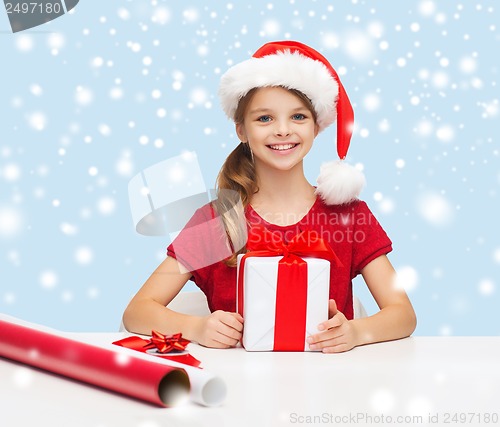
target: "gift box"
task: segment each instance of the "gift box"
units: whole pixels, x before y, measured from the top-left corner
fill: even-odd
[[[319,323],[328,319],[328,309],[330,274],[330,261],[318,258],[306,257],[301,259],[305,265],[306,277],[300,279],[291,271],[291,278],[281,272],[296,268],[297,262],[280,266],[284,256],[246,256],[245,265],[242,276],[241,267],[243,255],[238,256],[238,311],[244,318],[242,345],[247,351],[311,351],[306,341],[307,336],[318,332],[317,327]]]

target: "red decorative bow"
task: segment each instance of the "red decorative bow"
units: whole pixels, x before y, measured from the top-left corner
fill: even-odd
[[[156,348],[159,354],[155,356],[200,368],[201,362],[189,353],[176,354],[173,350],[182,351],[186,350],[186,346],[191,342],[189,340],[182,338],[182,334],[178,333],[173,335],[166,336],[154,330],[152,332],[152,337],[149,341],[137,336],[132,336],[113,342],[113,344],[135,350],[144,353],[146,353],[148,349]]]
[[[184,351],[186,347],[191,341],[183,338],[181,333],[166,336],[154,330],[152,332],[152,337],[148,343],[143,347],[146,349],[151,349],[156,347],[159,353],[165,354],[170,352],[174,350],[180,351]]]
[[[314,230],[306,230],[301,232],[295,236],[286,244],[278,233],[274,233],[262,226],[258,225],[251,228],[249,232],[247,246],[248,251],[247,256],[273,256],[284,255],[286,258],[290,253],[301,257],[305,256],[307,257],[320,258],[328,260],[333,264],[342,267],[342,263],[328,243]]]

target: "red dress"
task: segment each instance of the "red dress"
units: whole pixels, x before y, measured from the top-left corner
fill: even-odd
[[[371,212],[365,202],[359,200],[345,205],[327,205],[318,197],[308,213],[296,224],[285,226],[272,224],[263,219],[249,204],[245,212],[248,228],[260,223],[271,231],[279,233],[285,242],[306,229],[315,230],[329,243],[339,258],[343,267],[331,266],[330,298],[335,299],[338,309],[349,319],[353,319],[352,280],[369,262],[382,255],[389,253],[392,249],[392,242]],[[211,311],[221,310],[236,312],[236,268],[227,266],[222,260],[231,255],[222,223],[216,216],[211,205],[207,204],[196,211],[188,223],[168,248],[167,255],[176,258],[192,275],[191,279],[205,293]]]

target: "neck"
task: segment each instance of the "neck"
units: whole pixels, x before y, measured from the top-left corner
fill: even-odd
[[[252,198],[251,205],[258,204],[287,204],[296,201],[308,201],[315,199],[314,192],[314,188],[307,180],[304,175],[302,162],[296,165],[292,170],[285,171],[275,170],[270,170],[257,167],[258,185],[259,191]]]

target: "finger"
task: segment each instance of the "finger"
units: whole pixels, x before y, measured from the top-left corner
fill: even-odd
[[[341,326],[347,319],[345,317],[341,312],[337,312],[337,314],[328,320],[319,324],[318,326],[318,330],[320,331],[324,331],[333,328]]]
[[[329,330],[322,332],[321,333],[312,335],[307,338],[307,342],[310,344],[318,344],[337,339],[344,336],[343,332],[337,329],[329,329]]]
[[[228,337],[232,339],[237,340],[241,339],[242,333],[242,332],[235,329],[221,322],[215,329],[216,331],[217,332]]]
[[[334,316],[327,322],[329,327],[332,328],[342,326],[345,322],[346,324],[347,320],[345,316],[340,312],[336,312],[338,313]]]
[[[340,353],[345,352],[351,350],[352,347],[351,347],[345,343],[344,344],[340,344],[335,346],[326,347],[322,349],[322,352],[326,354],[329,353]]]
[[[230,313],[230,314],[234,316],[233,317],[237,318],[235,319],[242,323],[244,322],[244,318],[238,313],[236,312],[232,313],[234,312]]]
[[[327,339],[323,339],[310,344],[309,347],[312,350],[318,350],[323,351],[328,348],[332,348],[333,349],[338,346],[340,346],[346,344],[346,340],[344,335],[339,335],[341,336],[330,337]]]
[[[204,347],[211,348],[219,348],[223,349],[224,348],[228,348],[232,346],[227,345],[213,339],[209,339],[209,341],[204,343],[197,343],[200,345]]]
[[[336,303],[337,302],[333,299],[330,299],[329,302],[329,319],[338,313],[338,309]]]
[[[239,339],[235,339],[224,334],[218,331],[216,331],[214,337],[212,338],[214,342],[216,342],[226,346],[233,347],[239,342]]]
[[[240,321],[235,315],[234,317],[234,313],[224,312],[224,314],[223,312],[219,318],[219,319],[222,323],[235,330],[241,332],[243,329],[243,319],[242,317]]]
[[[208,343],[206,346],[206,347],[211,348],[226,349],[232,347],[229,345],[227,345],[215,340],[211,340],[209,345]]]

